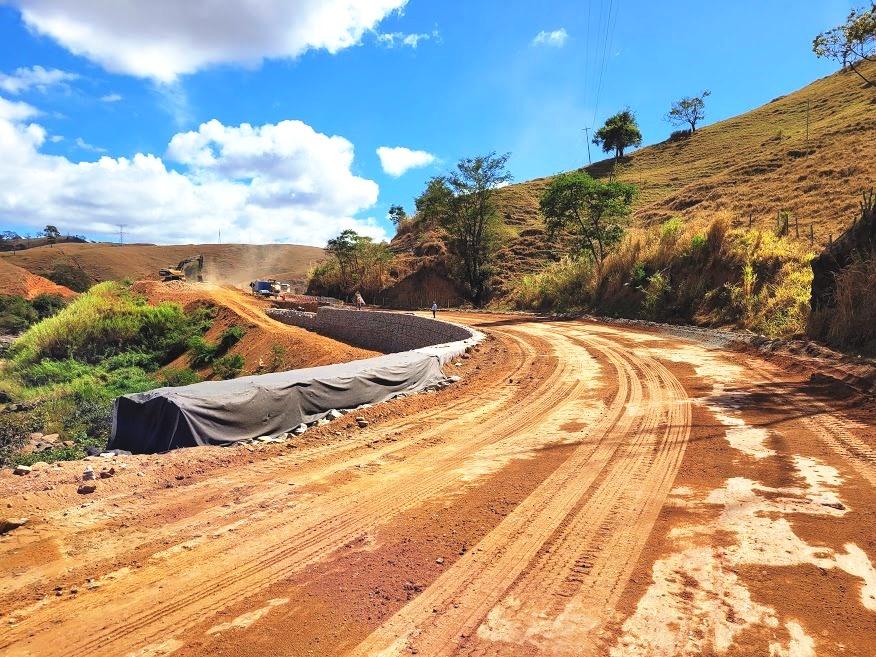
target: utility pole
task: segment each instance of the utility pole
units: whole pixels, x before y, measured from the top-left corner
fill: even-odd
[[[120,224],[118,225],[119,229],[119,243],[120,245],[124,244],[124,229],[126,228],[126,224]]]
[[[585,133],[585,140],[587,145],[588,161],[588,165],[592,164],[590,149],[589,132],[590,128],[584,126],[583,130]]]
[[[219,228],[218,231],[218,243],[221,244],[221,228]]]

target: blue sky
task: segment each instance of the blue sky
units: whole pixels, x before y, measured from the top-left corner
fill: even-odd
[[[637,113],[646,144],[663,140],[672,128],[663,119],[672,99],[710,89],[706,123],[741,113],[835,70],[833,64],[816,59],[809,49],[813,35],[840,22],[854,3],[843,0],[654,3],[634,0],[520,1],[288,0],[227,4],[227,11],[204,10],[206,2],[157,0],[116,3],[80,0],[74,12],[64,0],[11,0],[0,11],[0,226],[30,233],[52,222],[65,232],[110,239],[121,223],[132,240],[163,242],[215,241],[221,229],[224,241],[322,243],[347,226],[379,238],[392,234],[385,212],[395,202],[413,210],[413,199],[429,177],[447,170],[460,157],[494,150],[512,153],[509,167],[517,181],[579,167],[588,157],[582,131],[628,105]],[[378,148],[409,150],[387,152],[382,162]]]

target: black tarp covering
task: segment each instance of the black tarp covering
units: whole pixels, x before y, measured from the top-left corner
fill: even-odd
[[[117,398],[114,408],[112,434],[107,448],[128,450],[134,453],[156,453],[176,448],[207,444],[222,445],[266,435],[275,435],[321,418],[331,409],[351,409],[363,404],[385,401],[401,392],[416,391],[445,379],[437,356],[416,352],[406,352],[340,364],[246,377],[226,381],[204,382],[182,387],[168,387]]]

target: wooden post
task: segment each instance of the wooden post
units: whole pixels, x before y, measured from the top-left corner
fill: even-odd
[[[795,214],[795,234],[797,239],[799,239],[800,235],[799,228],[799,223],[798,218]]]
[[[753,219],[753,214],[750,210],[749,214],[749,218],[748,225],[750,229],[752,227]]]
[[[810,236],[809,234],[810,247],[814,246],[814,224],[810,222]]]

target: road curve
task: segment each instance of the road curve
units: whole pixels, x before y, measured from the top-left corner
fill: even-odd
[[[169,455],[118,459],[115,473],[87,497],[76,493],[77,464],[40,470],[34,478],[0,477],[0,502],[9,516],[28,516],[30,523],[0,539],[0,655],[188,656],[192,655],[691,655],[707,653],[788,655],[869,654],[876,631],[876,543],[872,530],[876,456],[871,410],[768,363],[645,331],[581,321],[540,321],[522,316],[454,315],[490,336],[476,354],[452,367],[464,376],[461,385],[369,409],[366,430],[343,418],[285,446],[188,449]]]

